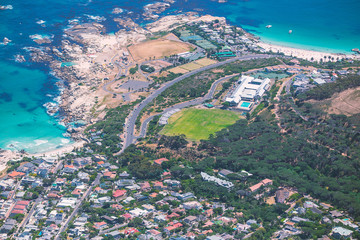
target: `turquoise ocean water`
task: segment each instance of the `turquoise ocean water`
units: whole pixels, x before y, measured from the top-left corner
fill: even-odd
[[[155,2],[148,0],[46,0],[31,1],[27,0],[3,0],[2,5],[12,4],[14,9],[0,11],[0,40],[6,37],[13,41],[7,46],[0,45],[0,148],[23,149],[31,153],[47,151],[67,144],[70,140],[62,135],[67,130],[57,122],[62,116],[49,116],[43,105],[48,102],[54,102],[53,98],[60,94],[55,84],[58,80],[51,76],[50,71],[45,65],[27,62],[18,64],[14,60],[15,54],[21,54],[30,59],[26,47],[40,47],[29,37],[36,34],[51,37],[54,43],[41,45],[43,47],[59,44],[62,36],[63,30],[68,27],[69,21],[76,19],[80,22],[96,21],[96,16],[105,17],[101,23],[105,25],[109,33],[117,31],[116,23],[111,20],[115,17],[129,16],[135,19],[140,24],[145,22],[141,18],[142,9],[144,5]],[[226,17],[231,23],[242,27],[260,37],[265,41],[284,45],[328,52],[336,52],[349,53],[352,48],[360,48],[360,19],[359,14],[360,0],[345,0],[341,1],[329,0],[300,0],[296,1],[278,0],[230,0],[226,3],[220,3],[209,0],[178,0],[164,14],[176,14],[182,11],[198,10],[200,14],[209,14]],[[122,14],[116,15],[111,13],[114,8],[121,8],[125,10]],[[273,28],[268,29],[264,26],[271,24]],[[288,34],[289,29],[293,30],[292,35]]]

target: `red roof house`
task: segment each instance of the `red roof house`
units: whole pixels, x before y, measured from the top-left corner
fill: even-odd
[[[116,175],[116,172],[110,171],[108,171],[103,174],[104,178],[109,179],[115,179]]]
[[[19,178],[25,175],[25,173],[14,171],[10,173],[7,175],[11,178]]]
[[[98,229],[102,229],[106,227],[107,225],[107,223],[103,221],[101,222],[95,222],[94,224],[94,228]]]
[[[82,193],[81,189],[76,188],[75,190],[74,188],[74,192],[73,190],[72,195],[76,197],[80,197]]]
[[[114,198],[118,198],[123,197],[126,193],[128,191],[124,190],[118,190],[120,189],[117,190],[113,192],[113,196]]]
[[[24,201],[19,201],[15,204],[19,205],[23,205],[26,206],[30,204],[30,201],[28,201],[22,200]]]
[[[15,205],[13,209],[20,210],[25,210],[26,206],[24,205]]]

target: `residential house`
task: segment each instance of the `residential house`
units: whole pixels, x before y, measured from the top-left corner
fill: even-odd
[[[236,225],[236,230],[239,232],[243,232],[247,233],[248,231],[251,227],[251,226],[247,224],[243,224],[239,223]]]
[[[0,229],[0,233],[7,233],[11,231],[17,223],[18,222],[14,219],[8,218],[5,222],[1,227]]]
[[[296,216],[292,217],[291,221],[295,223],[304,222],[309,222],[310,220],[305,218],[297,217],[299,216]]]
[[[171,223],[173,222],[169,223],[170,226],[164,228],[164,232],[168,235],[172,235],[170,234],[175,231],[177,229],[183,226],[182,224],[178,222],[179,223]]]
[[[72,174],[76,171],[78,170],[72,165],[64,165],[64,167],[62,171],[63,173],[68,174]]]
[[[63,198],[65,197],[61,198],[61,199],[57,205],[59,207],[64,207],[62,208],[69,207],[74,208],[76,204],[79,201],[75,198],[70,197],[68,198]]]
[[[18,214],[23,214],[26,212],[24,210],[14,209],[13,209],[10,214],[10,217],[12,217]]]
[[[34,172],[37,167],[32,163],[26,163],[22,165],[17,168],[17,172],[22,172],[26,174]]]
[[[83,168],[84,166],[89,165],[92,163],[91,157],[88,157],[84,158],[77,158],[73,160],[73,165],[79,168]]]
[[[47,178],[48,176],[48,174],[49,170],[45,168],[41,168],[37,169],[36,173],[39,177],[43,178]]]
[[[123,179],[126,179],[130,177],[130,173],[129,175],[125,170],[123,173],[119,174],[119,177]]]
[[[166,219],[170,220],[170,219],[174,218],[178,218],[182,215],[177,214],[176,212],[172,212],[172,213],[166,216]]]
[[[197,223],[197,219],[199,219],[195,216],[189,216],[183,219],[183,220],[186,224],[193,225]]]
[[[107,222],[111,224],[112,224],[116,223],[117,219],[117,217],[113,216],[102,216],[103,219]]]
[[[103,161],[98,161],[97,164],[97,168],[101,168],[104,167],[105,162]]]
[[[123,188],[127,186],[131,186],[135,184],[135,181],[131,179],[121,179],[115,182],[115,183],[119,188]]]
[[[126,190],[119,190],[119,189],[113,192],[113,197],[117,200],[119,200],[125,196],[127,192]]]
[[[335,227],[332,229],[331,236],[337,239],[339,239],[350,238],[353,232],[353,231],[346,229],[342,227]]]
[[[227,177],[229,174],[233,174],[234,172],[231,171],[226,169],[222,169],[218,174],[222,177],[227,178]]]
[[[159,190],[165,189],[165,188],[162,182],[157,181],[155,182],[154,183],[153,188]]]
[[[164,182],[169,188],[174,189],[179,188],[181,185],[180,181],[168,179],[167,179],[165,180],[164,181]]]
[[[273,181],[269,179],[265,179],[260,182],[250,187],[250,191],[252,192],[256,192],[258,190],[263,186],[265,186],[272,185],[273,183]]]
[[[60,195],[56,192],[50,192],[47,194],[47,198],[52,199],[59,199],[63,196],[61,195]]]
[[[8,174],[8,178],[9,177],[13,179],[17,179],[22,177],[25,176],[25,173],[21,172],[13,171],[12,172]]]
[[[107,223],[103,221],[101,222],[95,222],[93,227],[98,230],[99,230],[103,229],[107,227]]]
[[[342,213],[336,210],[332,210],[334,211],[330,211],[330,213],[333,218],[341,217],[344,215]]]
[[[201,172],[202,179],[205,181],[213,182],[220,186],[224,187],[229,189],[233,187],[235,185],[232,182],[221,179],[210,175],[204,172]]]
[[[333,208],[333,206],[329,204],[325,203],[320,203],[320,207],[321,205],[324,209],[328,209]]]
[[[150,186],[149,182],[145,181],[147,182],[143,182],[139,183],[140,187],[141,190],[144,191],[150,191],[151,190],[151,186]]]
[[[90,177],[88,173],[83,172],[79,172],[78,174],[78,178],[83,182],[87,182],[86,183],[90,181]]]
[[[78,188],[75,188],[72,192],[72,196],[78,198],[80,198],[82,194],[82,190]]]
[[[121,237],[121,233],[117,230],[113,231],[106,234],[108,235],[115,239],[119,239]]]
[[[0,182],[0,190],[4,191],[9,190],[11,190],[15,185],[15,181],[13,179],[9,178],[10,179],[1,179]]]
[[[142,216],[146,216],[149,212],[145,210],[143,210],[139,208],[135,208],[135,209],[129,211],[129,213],[133,216],[138,217]]]
[[[134,195],[134,199],[135,197],[136,201],[144,201],[148,199],[148,197],[139,193],[135,194]]]
[[[116,172],[112,171],[106,171],[103,175],[104,178],[107,179],[115,179],[116,177]]]
[[[146,210],[150,212],[152,212],[156,210],[154,206],[149,204],[143,204],[142,207]]]
[[[55,185],[60,186],[64,186],[66,182],[66,178],[57,178],[54,182]]]
[[[189,201],[191,202],[187,202],[183,203],[183,208],[187,210],[194,209],[201,209],[202,207],[202,206],[199,202],[195,201]]]

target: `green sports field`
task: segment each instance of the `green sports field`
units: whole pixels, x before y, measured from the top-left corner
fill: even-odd
[[[209,138],[210,134],[214,134],[222,129],[235,123],[240,118],[239,114],[230,111],[215,109],[185,109],[175,114],[168,120],[169,124],[165,126],[161,133],[165,135],[172,136],[184,134],[189,140],[196,141]]]

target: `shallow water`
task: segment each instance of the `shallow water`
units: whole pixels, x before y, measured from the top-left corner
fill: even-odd
[[[49,74],[50,70],[40,64],[14,63],[14,55],[21,54],[28,58],[27,52],[23,47],[38,46],[32,39],[47,36],[52,40],[54,45],[59,44],[63,31],[71,21],[87,22],[92,21],[99,21],[106,26],[108,33],[117,32],[117,24],[111,20],[115,17],[130,16],[143,25],[141,15],[143,6],[155,1],[106,0],[55,0],[17,1],[3,0],[2,5],[12,4],[14,9],[0,11],[0,39],[7,37],[13,42],[6,46],[0,46],[0,148],[9,148],[10,144],[14,145],[16,149],[24,149],[32,153],[50,150],[68,143],[69,139],[62,136],[66,129],[57,123],[59,119],[47,115],[44,104],[52,100],[59,92],[55,85],[56,79]],[[349,53],[352,48],[360,48],[360,18],[358,12],[360,8],[360,1],[356,0],[300,0],[296,1],[280,0],[273,1],[265,0],[229,0],[226,4],[208,0],[179,0],[163,14],[175,14],[181,11],[197,10],[202,9],[201,14],[209,14],[226,17],[231,23],[241,26],[260,37],[264,40],[289,46],[332,52],[344,52]],[[121,8],[125,11],[119,15],[111,14],[113,8]],[[268,30],[265,26],[269,24],[274,26]],[[287,33],[291,28],[292,34]],[[46,44],[41,46],[50,46]]]

